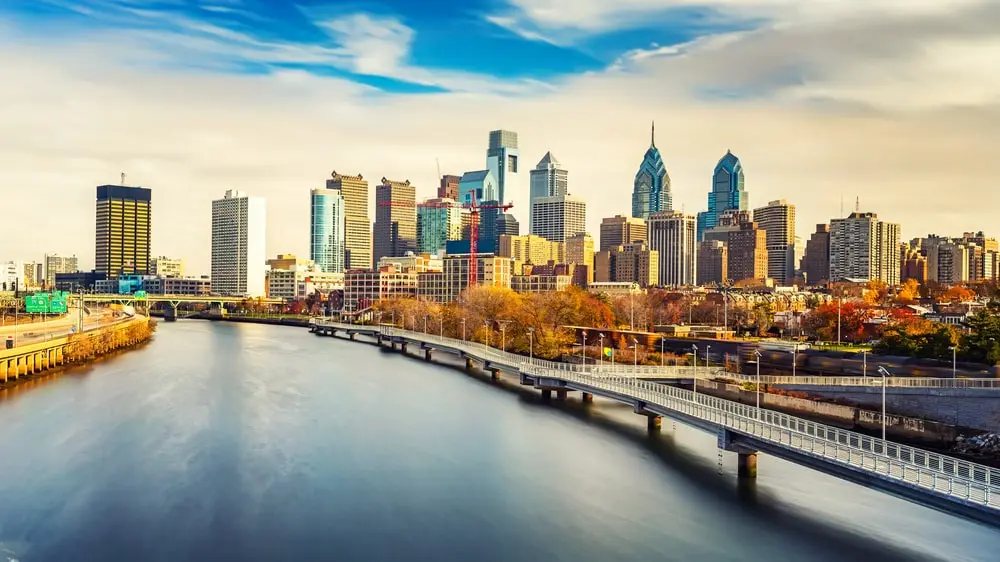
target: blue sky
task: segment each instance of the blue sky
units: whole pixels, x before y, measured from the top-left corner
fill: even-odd
[[[500,0],[420,0],[345,1],[303,0],[7,0],[4,9],[22,30],[49,41],[60,41],[87,34],[127,34],[140,36],[146,45],[167,55],[158,64],[182,68],[243,73],[266,73],[292,68],[324,76],[342,77],[392,93],[463,90],[471,87],[463,80],[448,80],[447,75],[477,77],[502,89],[539,83],[550,84],[570,76],[607,69],[624,55],[637,50],[680,45],[708,35],[753,28],[764,20],[745,15],[737,16],[711,6],[686,3],[643,9],[644,17],[622,19],[612,27],[563,25],[531,18],[522,8]]]

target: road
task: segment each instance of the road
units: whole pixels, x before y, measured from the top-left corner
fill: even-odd
[[[43,340],[61,337],[73,332],[80,316],[78,309],[70,308],[69,313],[54,320],[18,325],[9,325],[0,327],[0,339],[5,340],[9,337],[13,337],[16,342],[15,347],[36,343]],[[96,308],[82,314],[84,331],[96,328],[103,322],[107,322],[114,319],[114,312],[109,309],[100,309]]]

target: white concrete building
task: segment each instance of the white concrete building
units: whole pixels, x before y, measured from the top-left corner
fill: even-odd
[[[264,296],[267,269],[265,245],[266,233],[266,201],[262,198],[249,196],[243,192],[228,190],[223,198],[212,202],[212,234],[211,279],[212,293],[227,296],[242,296],[253,297]]]
[[[795,276],[796,261],[795,230],[795,207],[783,199],[769,202],[767,206],[753,210],[753,219],[766,233],[766,247],[768,254],[768,277],[773,279],[776,285],[785,286],[792,284]]]
[[[555,242],[565,242],[567,238],[586,231],[586,204],[584,200],[570,195],[555,195],[548,197],[542,197],[532,200],[531,207],[532,222],[530,226],[530,233]]]
[[[185,265],[183,259],[160,256],[155,258],[151,259],[151,275],[163,277],[185,277]]]
[[[697,240],[696,216],[674,211],[660,211],[650,215],[647,220],[648,247],[659,252],[659,283],[664,286],[675,287],[696,285]]]

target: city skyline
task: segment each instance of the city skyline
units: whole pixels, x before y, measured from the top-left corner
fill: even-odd
[[[541,69],[545,57],[519,56],[508,76],[487,64],[480,72],[441,69],[407,59],[430,33],[406,14],[371,16],[359,13],[311,19],[340,50],[259,38],[261,30],[248,26],[249,47],[242,51],[225,32],[236,26],[230,18],[185,12],[184,24],[209,22],[217,33],[196,32],[200,41],[187,47],[205,55],[216,47],[228,57],[207,69],[156,59],[149,50],[123,48],[152,36],[158,45],[190,38],[170,29],[160,8],[138,15],[106,1],[91,14],[60,8],[27,13],[19,0],[0,8],[4,51],[17,54],[2,63],[6,75],[24,87],[0,92],[4,165],[0,170],[0,193],[17,204],[46,204],[44,217],[15,216],[0,225],[4,240],[33,232],[10,258],[29,261],[51,253],[79,255],[82,269],[92,268],[93,217],[81,210],[92,206],[92,186],[115,182],[123,170],[131,183],[156,190],[158,226],[170,225],[169,236],[153,234],[152,254],[185,257],[193,273],[209,270],[207,208],[221,189],[244,189],[269,200],[268,254],[287,252],[308,256],[308,231],[294,228],[310,210],[303,194],[317,187],[332,168],[370,177],[409,177],[418,188],[417,199],[433,197],[438,159],[444,175],[482,169],[485,133],[499,129],[517,131],[522,170],[551,149],[574,175],[574,193],[589,202],[588,230],[596,237],[601,217],[630,213],[626,200],[653,119],[660,127],[657,144],[670,171],[675,210],[703,212],[713,163],[730,147],[750,170],[746,186],[756,204],[782,198],[797,206],[797,236],[807,239],[814,225],[841,216],[841,203],[862,195],[862,208],[903,226],[903,240],[933,232],[955,236],[969,230],[991,230],[991,208],[1000,201],[987,185],[993,123],[1000,112],[994,99],[1000,83],[960,62],[989,53],[990,25],[1000,17],[996,6],[970,0],[940,19],[941,8],[929,2],[864,7],[867,48],[844,49],[845,37],[857,35],[857,21],[836,2],[794,14],[754,3],[736,12],[725,1],[704,4],[719,14],[722,27],[689,25],[657,38],[646,29],[628,46],[621,37],[670,5],[597,3],[558,23],[529,8],[483,25],[518,22],[556,44],[508,36],[509,46],[579,52],[601,34],[616,34],[596,59],[559,73]],[[334,77],[281,65],[311,53],[363,71]],[[528,224],[527,180],[505,194],[523,228]],[[392,74],[425,83],[422,94],[401,92],[402,86],[376,84]],[[372,39],[371,48],[345,49],[344,21],[354,21],[353,39]],[[49,47],[29,37],[44,30],[62,31]],[[929,205],[923,193],[940,193],[944,185],[951,196]],[[865,68],[896,68],[897,83]],[[809,68],[802,77],[779,75],[778,68]],[[810,36],[809,49],[789,49],[786,45]],[[241,69],[252,56],[262,68],[257,73]],[[381,38],[372,30],[384,22],[391,32]],[[104,33],[110,27],[128,29],[126,34]],[[497,93],[517,93],[497,104]],[[54,49],[87,43],[90,49]],[[534,72],[540,87],[523,78]],[[372,134],[392,126],[392,136]]]

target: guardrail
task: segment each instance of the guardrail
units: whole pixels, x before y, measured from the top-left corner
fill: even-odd
[[[792,450],[855,470],[870,473],[886,479],[986,508],[1000,510],[1000,470],[974,463],[775,412],[675,387],[642,380],[633,374],[620,375],[600,370],[600,366],[572,365],[525,357],[476,343],[413,332],[387,326],[371,327],[328,322],[315,323],[347,330],[370,330],[386,336],[404,336],[411,340],[452,347],[482,360],[499,363],[533,376],[541,376],[634,400],[706,421],[763,442]]]
[[[888,387],[913,388],[969,388],[1000,389],[1000,379],[994,378],[930,378],[908,377],[887,377],[884,384]],[[762,376],[758,378],[761,384],[776,385],[842,386],[880,387],[884,385],[882,376],[864,377],[770,376]],[[732,379],[742,383],[756,384],[757,376],[738,373],[722,372],[717,372],[716,377]]]

